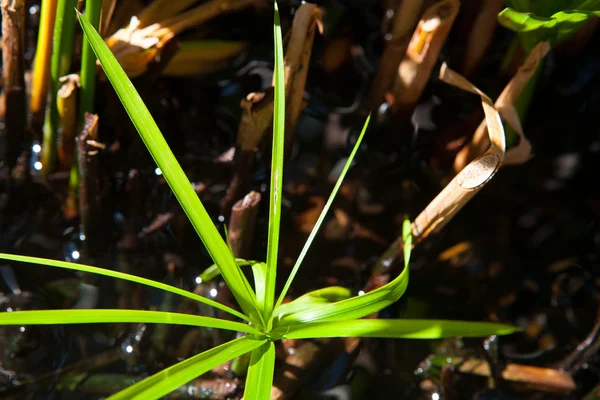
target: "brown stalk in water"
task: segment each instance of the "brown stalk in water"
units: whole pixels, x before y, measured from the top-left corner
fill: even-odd
[[[10,168],[14,167],[21,151],[21,144],[24,138],[26,119],[26,98],[24,74],[24,61],[23,56],[24,52],[25,12],[25,0],[2,0],[1,4],[2,26],[3,87],[4,115],[4,128],[0,159]]]
[[[423,6],[424,0],[403,0],[398,6],[394,15],[392,30],[390,34],[390,38],[387,42],[378,66],[368,97],[368,104],[371,109],[375,109],[384,99],[386,92],[392,89],[397,73],[398,67],[405,54],[414,29],[419,20]]]
[[[260,193],[252,191],[242,199],[236,202],[232,208],[229,229],[229,239],[232,252],[236,258],[246,258],[250,256],[254,238],[254,230],[256,223],[258,208],[261,198]]]
[[[250,180],[255,150],[267,131],[272,126],[273,110],[273,90],[270,88],[264,91],[249,94],[241,103],[242,115],[238,131],[234,160],[233,175],[226,195],[221,204],[221,214],[227,215],[232,205],[250,189]],[[295,126],[303,107],[302,101],[315,29],[320,24],[321,12],[319,8],[314,5],[302,3],[295,16],[284,63],[286,98],[286,152],[290,150],[293,142]]]
[[[265,91],[256,93],[250,93],[241,103],[242,114],[237,136],[235,154],[233,164],[233,174],[226,194],[221,203],[221,214],[226,215],[234,203],[249,189],[252,170],[254,159],[254,153],[256,148],[272,123],[273,109],[273,89],[270,88]]]
[[[60,81],[61,85],[57,93],[57,107],[59,119],[59,134],[57,146],[58,156],[61,169],[70,171],[73,161],[74,141],[77,122],[77,97],[79,85],[79,76],[75,74],[64,76]]]
[[[81,225],[81,233],[84,237],[83,244],[83,251],[86,256],[90,256],[90,251],[94,251],[94,245],[98,239],[97,234],[99,221],[100,199],[99,195],[98,160],[99,150],[104,147],[97,142],[98,134],[98,116],[94,114],[85,113],[82,132],[77,139],[77,145],[79,169],[81,175],[79,189],[79,209]]]
[[[285,151],[287,155],[291,150],[294,139],[295,128],[299,117],[303,109],[303,96],[306,83],[315,33],[317,25],[321,34],[323,30],[322,23],[322,12],[318,6],[303,2],[295,14],[288,46],[285,53],[284,69],[285,79],[286,106],[285,129]]]
[[[397,75],[391,94],[388,99],[394,113],[404,115],[412,111],[430,77],[444,43],[458,13],[460,4],[458,0],[443,0],[427,9],[421,18],[412,36],[405,54],[398,68]]]
[[[549,50],[550,47],[548,42],[544,42],[538,44],[531,52],[524,64],[520,67],[515,75],[507,85],[496,101],[495,107],[503,118],[518,135],[520,139],[519,145],[515,148],[507,152],[505,163],[510,164],[519,164],[525,162],[530,158],[531,150],[531,146],[525,137],[517,114],[514,105],[520,94],[537,69],[541,61]],[[458,173],[490,144],[487,125],[483,120],[474,134],[472,139],[462,148],[456,156],[454,164],[454,172]]]

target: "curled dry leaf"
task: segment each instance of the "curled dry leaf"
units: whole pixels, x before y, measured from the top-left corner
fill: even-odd
[[[440,72],[440,80],[466,91],[480,95],[484,110],[486,123],[489,136],[489,149],[470,163],[441,191],[413,222],[412,227],[413,236],[417,242],[428,236],[432,232],[436,232],[443,228],[464,205],[492,178],[499,168],[505,156],[505,142],[504,131],[499,113],[494,107],[491,99],[462,76],[448,68],[444,62]]]
[[[505,164],[519,164],[528,161],[531,157],[531,146],[524,134],[519,118],[515,109],[514,104],[520,94],[536,71],[541,61],[549,50],[550,46],[548,42],[544,42],[538,44],[532,51],[525,62],[519,69],[515,75],[507,85],[496,101],[495,106],[503,119],[517,134],[520,138],[520,142],[517,146],[506,153],[505,160]],[[460,171],[489,145],[488,132],[488,128],[484,120],[481,122],[472,139],[457,155],[455,159],[454,169],[457,174]]]

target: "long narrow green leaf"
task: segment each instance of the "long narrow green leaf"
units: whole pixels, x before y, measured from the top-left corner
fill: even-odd
[[[44,310],[4,312],[0,312],[0,325],[43,325],[66,324],[109,323],[149,323],[183,325],[204,327],[243,332],[253,334],[261,333],[247,324],[215,318],[178,313],[154,311],[111,309],[62,309],[60,310]]]
[[[277,328],[271,333],[272,337],[294,339],[299,339],[329,337],[362,337],[385,338],[428,339],[435,339],[460,336],[465,337],[482,337],[492,335],[505,335],[517,332],[520,329],[510,325],[484,322],[472,322],[441,320],[413,320],[395,319],[391,320],[381,319],[363,319],[344,321],[308,323],[299,325]]]
[[[276,326],[283,328],[287,326],[313,322],[338,321],[361,318],[378,311],[396,302],[404,293],[408,285],[409,275],[409,269],[408,265],[410,257],[412,241],[411,226],[407,218],[403,225],[404,253],[404,268],[401,274],[391,282],[380,288],[376,289],[361,296],[357,296],[337,302],[314,307],[303,311],[282,317],[276,321]]]
[[[283,175],[283,167],[285,132],[285,99],[283,51],[279,13],[276,1],[274,7],[274,33],[275,55],[274,78],[275,89],[274,98],[273,143],[271,169],[270,198],[267,255],[266,259],[267,269],[265,291],[265,305],[264,310],[265,314],[270,314],[273,309],[274,302],[280,228]]]
[[[129,281],[170,292],[194,300],[221,310],[244,320],[249,320],[246,316],[230,308],[215,301],[209,299],[176,287],[137,276],[111,270],[90,266],[79,264],[41,258],[24,256],[0,253],[0,259],[29,263],[47,266],[91,273]]]
[[[268,266],[264,263],[259,262],[252,264],[252,268],[254,279],[256,296],[257,300],[257,304],[264,309],[266,295],[265,291],[266,287],[266,277]]]
[[[257,308],[253,291],[250,285],[235,261],[234,257],[220,235],[193,188],[184,172],[177,161],[148,110],[126,74],[103,40],[89,23],[78,13],[78,18],[86,37],[99,60],[106,74],[139,134],[164,176],[166,180],[207,249],[213,260],[218,265],[225,280],[244,312],[258,324],[262,323],[261,314]]]
[[[281,319],[287,315],[297,313],[320,305],[332,303],[347,299],[351,297],[353,293],[348,289],[343,287],[333,286],[309,292],[299,297],[288,303],[282,304],[275,309],[273,314],[277,316],[277,318]]]
[[[166,369],[108,398],[108,400],[151,400],[158,399],[184,384],[217,366],[257,348],[264,344],[266,340],[257,340],[244,336],[211,349]]]
[[[199,276],[200,282],[209,282],[222,274],[216,264],[212,264],[212,265],[205,269]],[[240,267],[247,266],[251,266],[258,261],[250,261],[239,258],[234,259]]]
[[[258,348],[252,351],[248,372],[244,394],[244,400],[269,400],[271,397],[271,391],[275,365],[275,347],[273,342],[269,341]]]
[[[301,264],[304,259],[330,208],[341,186],[359,148],[368,126],[370,119],[370,114],[364,124],[364,125],[361,133],[335,185],[320,215],[299,255],[282,291],[275,306],[276,309],[281,304],[291,285],[298,271]]]

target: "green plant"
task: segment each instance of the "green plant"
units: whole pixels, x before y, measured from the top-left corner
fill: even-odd
[[[498,20],[501,25],[518,33],[519,38],[524,49],[528,54],[538,42],[549,41],[553,45],[565,40],[573,34],[591,17],[600,17],[600,0],[594,0],[540,1],[522,0],[512,0],[507,3],[512,7],[507,7],[498,16]]]
[[[577,31],[591,17],[600,17],[600,0],[566,0],[556,1],[510,0],[506,2],[509,6],[499,13],[497,17],[499,24],[517,33],[518,39],[527,56],[539,42],[549,41],[552,46],[567,39]],[[521,120],[525,117],[535,90],[541,68],[541,63],[535,74],[530,80],[516,102],[516,108]],[[515,138],[515,132],[507,125],[506,134],[508,139]]]
[[[204,352],[168,368],[114,395],[111,399],[150,399],[159,398],[192,379],[233,358],[251,352],[250,363],[246,384],[246,399],[269,399],[275,365],[275,341],[287,338],[344,337],[349,336],[403,338],[440,338],[448,336],[484,336],[494,334],[508,334],[516,331],[515,327],[500,324],[435,320],[387,320],[361,319],[397,301],[404,293],[408,284],[409,270],[408,266],[412,240],[410,223],[406,220],[403,227],[404,249],[404,271],[385,286],[360,296],[352,296],[346,288],[332,287],[308,293],[287,304],[281,303],[349,168],[365,133],[368,119],[352,152],[331,194],[277,301],[275,301],[275,285],[282,188],[284,133],[283,51],[278,11],[275,5],[275,100],[267,262],[251,262],[254,279],[254,287],[247,281],[239,265],[250,262],[236,260],[221,237],[141,99],[115,58],[90,23],[79,15],[79,20],[89,42],[140,135],[213,259],[217,267],[242,309],[241,313],[207,298],[164,284],[135,276],[96,267],[24,256],[0,254],[0,258],[98,274],[131,281],[171,292],[217,308],[240,319],[246,323],[178,313],[131,310],[68,310],[20,311],[0,314],[0,324],[58,324],[128,322],[179,324],[239,331],[247,335]]]

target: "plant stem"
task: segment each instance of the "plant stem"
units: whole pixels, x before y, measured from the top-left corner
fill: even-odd
[[[58,156],[61,169],[66,170],[70,169],[73,161],[74,146],[75,140],[75,135],[77,124],[77,91],[79,83],[79,77],[75,74],[65,76],[61,80],[61,84],[56,97],[58,115],[59,119],[58,124],[59,128],[58,149]]]
[[[21,145],[25,131],[26,115],[26,97],[24,75],[24,61],[23,57],[25,20],[25,0],[1,0],[2,28],[3,85],[4,91],[4,142],[1,147],[3,150],[0,154],[0,159],[12,169],[15,165],[21,150]]]
[[[322,12],[317,5],[303,2],[295,14],[292,26],[290,39],[286,51],[284,68],[285,80],[286,107],[285,130],[285,152],[286,158],[291,152],[295,134],[296,123],[303,109],[303,96],[306,83],[312,49],[315,33],[317,26],[322,32]]]
[[[403,59],[400,63],[392,91],[391,102],[392,109],[397,116],[410,115],[430,78],[442,48],[458,13],[460,4],[458,0],[442,0],[428,8],[423,15],[416,28],[410,41]]]
[[[41,133],[47,101],[50,78],[52,47],[53,36],[57,7],[57,0],[47,0],[42,2],[41,11],[41,17],[33,74],[33,85],[30,104],[31,118],[31,126],[34,133],[38,138],[41,138]]]
[[[91,231],[97,231],[97,226],[99,222],[97,217],[100,205],[99,200],[98,175],[98,161],[99,145],[96,144],[98,129],[98,115],[87,113],[84,118],[82,133],[77,140],[77,147],[79,167],[81,174],[79,193],[79,205],[81,226],[80,231],[84,237],[82,250],[86,256],[90,257],[90,251],[97,242],[97,238]]]
[[[71,66],[72,53],[74,32],[75,28],[75,13],[73,10],[77,4],[77,0],[58,0],[54,30],[51,63],[51,95],[49,101],[49,110],[46,114],[43,130],[43,142],[41,162],[42,162],[42,172],[45,177],[54,170],[57,156],[57,139],[58,125],[57,92],[60,86],[59,79],[67,74]]]
[[[83,123],[85,113],[93,112],[93,107],[95,95],[97,69],[96,66],[96,57],[88,41],[84,39],[82,46],[81,75],[81,94],[79,106],[79,124]],[[98,32],[100,21],[100,17],[102,9],[102,0],[86,0],[85,17]]]
[[[257,218],[258,208],[261,198],[260,193],[252,191],[245,196],[245,197],[234,204],[231,213],[229,235],[232,251],[236,258],[246,258],[250,256],[254,237],[254,230]]]
[[[93,112],[96,84],[97,71],[96,64],[96,57],[88,41],[83,39],[82,46],[81,71],[80,74],[80,91],[78,115],[78,125],[84,129],[86,114]],[[102,0],[86,0],[85,17],[97,31],[99,30],[100,20],[102,9]],[[73,190],[79,186],[80,178],[80,172],[79,168],[81,163],[77,162],[79,151],[74,153],[74,161],[71,166],[69,185],[72,196],[77,196],[77,191]]]
[[[391,89],[396,78],[398,66],[404,56],[414,29],[419,20],[420,14],[423,7],[424,0],[414,0],[410,1],[402,1],[398,6],[394,15],[393,28],[391,35],[391,39],[387,42],[370,89],[368,99],[368,104],[371,109],[377,108],[384,99],[385,93]]]
[[[256,93],[250,93],[246,98],[242,100],[240,106],[242,110],[242,114],[237,136],[233,167],[233,175],[226,194],[221,203],[221,211],[222,215],[227,215],[231,209],[232,205],[244,195],[250,188],[252,170],[254,162],[254,155],[255,149],[265,135],[267,129],[271,127],[273,115],[273,90],[270,88],[264,91]]]

